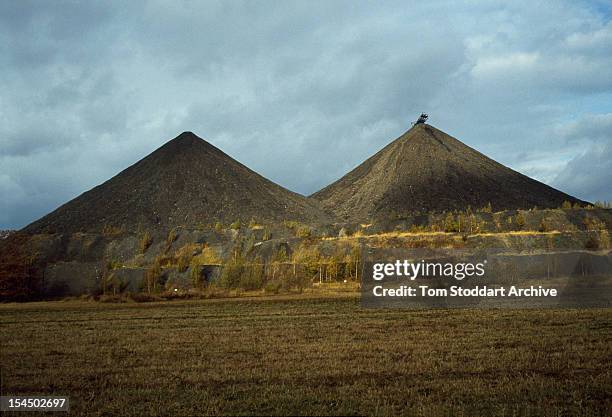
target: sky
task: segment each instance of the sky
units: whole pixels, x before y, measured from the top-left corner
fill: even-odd
[[[612,199],[612,3],[606,0],[504,1],[345,1],[111,1],[99,2],[0,0],[0,229],[20,228],[108,179],[184,131],[192,131],[277,184],[307,195],[336,180],[408,129],[421,112],[429,112],[431,124],[503,164],[589,202]]]

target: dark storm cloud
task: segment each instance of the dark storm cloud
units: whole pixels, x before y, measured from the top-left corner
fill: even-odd
[[[612,103],[612,23],[605,2],[475,2],[462,5],[447,0],[408,5],[404,2],[165,2],[4,2],[0,4],[0,219],[0,227],[20,227],[118,172],[182,131],[190,129],[265,176],[293,190],[307,195],[337,178],[406,130],[418,112],[429,111],[433,124],[501,162],[588,199],[612,199],[605,160],[609,155],[607,119]],[[577,181],[589,158],[599,161],[588,180]]]

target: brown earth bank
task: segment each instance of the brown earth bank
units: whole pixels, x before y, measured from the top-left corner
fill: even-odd
[[[178,415],[426,415],[607,415],[612,407],[610,345],[612,338],[612,310],[371,310],[361,308],[356,297],[186,301],[143,304],[106,304],[86,302],[49,302],[0,305],[0,362],[3,395],[67,395],[73,415]]]
[[[301,291],[319,282],[358,281],[370,248],[418,248],[503,249],[531,256],[573,251],[575,256],[591,260],[597,257],[596,264],[609,265],[610,239],[609,232],[612,228],[612,209],[565,209],[492,212],[487,210],[454,212],[408,217],[382,223],[360,224],[348,223],[315,227],[293,221],[271,224],[257,223],[203,226],[193,229],[178,227],[165,231],[154,229],[134,233],[110,230],[102,233],[44,234],[29,235],[19,232],[0,242],[0,299],[4,301],[87,295],[93,296],[144,293],[155,296],[169,292],[190,293],[215,293],[219,290],[260,290],[271,294],[291,290]]]

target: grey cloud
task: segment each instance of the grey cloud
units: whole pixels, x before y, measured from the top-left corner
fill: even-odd
[[[43,128],[38,128],[30,126],[26,126],[18,131],[11,133],[6,133],[0,140],[0,145],[5,156],[26,156],[43,150],[52,148],[56,143],[53,136],[53,127],[48,125]]]
[[[406,130],[418,112],[429,111],[432,123],[501,162],[546,181],[572,189],[572,182],[559,175],[569,160],[589,148],[593,158],[603,152],[612,97],[609,9],[596,2],[545,2],[536,7],[528,1],[499,1],[472,4],[442,1],[413,4],[397,1],[374,4],[336,1],[256,3],[252,2],[34,2],[20,1],[0,3],[0,194],[2,198],[0,228],[20,227],[118,172],[182,131],[190,129],[267,177],[293,190],[307,195],[337,178]],[[590,184],[580,196],[593,199],[598,188]],[[583,166],[577,158],[565,168],[576,172]],[[606,167],[603,161],[597,175],[601,179]]]
[[[554,180],[554,184],[587,199],[605,201],[612,201],[612,141],[612,113],[605,114],[588,114],[577,120],[556,128],[567,142],[568,146],[574,146],[577,155],[569,160]]]
[[[102,45],[99,32],[111,19],[115,9],[108,7],[101,3],[89,3],[68,1],[44,2],[23,0],[16,2],[1,2],[0,7],[0,35],[4,39],[0,61],[8,65],[19,65],[23,71],[30,71],[61,62],[94,61],[103,57],[99,54]],[[96,48],[92,48],[86,41],[96,42]]]
[[[578,120],[561,126],[557,129],[558,135],[570,143],[582,143],[586,140],[593,142],[607,141],[612,143],[612,113],[605,113],[603,114],[589,114],[584,116]]]
[[[602,201],[612,201],[612,170],[612,140],[607,143],[592,146],[583,154],[572,159],[558,176],[555,181],[555,184],[571,193],[582,198],[589,199],[593,202],[597,200]]]

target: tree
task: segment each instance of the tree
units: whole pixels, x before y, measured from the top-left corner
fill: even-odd
[[[223,268],[219,282],[222,287],[227,288],[238,288],[240,281],[242,275],[244,271],[244,259],[239,254],[235,254],[231,259],[226,262]]]
[[[301,266],[298,279],[306,283],[315,276],[320,273],[321,263],[321,256],[317,247],[315,246],[309,246],[304,243],[297,248],[293,253],[292,259],[292,263]]]
[[[312,232],[310,228],[311,227],[305,226],[307,225],[303,225],[296,228],[295,233],[296,237],[302,238],[306,238],[310,237]]]
[[[140,252],[144,254],[151,245],[153,240],[148,231],[145,231],[140,240]]]
[[[525,226],[526,223],[524,215],[522,212],[523,211],[518,211],[517,215],[516,216],[516,223],[518,230],[522,230]]]
[[[538,227],[539,232],[547,232],[551,231],[551,228],[545,218],[540,221],[539,229]]]
[[[446,216],[444,222],[444,228],[445,232],[456,232],[457,230],[457,225],[453,214],[449,212]]]
[[[190,272],[192,283],[194,287],[198,288],[202,287],[202,286],[204,282],[202,279],[202,267],[199,265],[192,265],[191,268],[191,272]]]
[[[178,235],[176,229],[175,230],[174,228],[169,231],[166,241],[168,247],[169,246],[173,243],[175,242],[178,237]]]
[[[261,289],[263,285],[264,279],[264,269],[263,264],[260,258],[256,258],[254,262],[249,264],[245,264],[242,271],[239,281],[239,287],[245,290],[254,290]]]
[[[148,293],[154,292],[157,290],[157,286],[159,279],[161,276],[162,272],[160,264],[159,259],[156,259],[155,261],[145,272],[144,278]]]
[[[361,252],[360,247],[356,245],[352,247],[349,255],[346,257],[347,266],[349,266],[349,277],[354,278],[355,280],[359,279],[359,273],[361,262]]]
[[[193,257],[201,250],[199,245],[193,244],[186,244],[180,248],[176,251],[175,256],[177,268],[179,272],[185,272],[188,268],[190,264]]]

